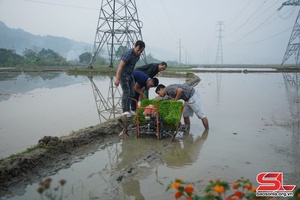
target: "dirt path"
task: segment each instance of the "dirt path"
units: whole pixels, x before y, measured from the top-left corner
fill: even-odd
[[[3,161],[0,166],[0,198],[8,194],[19,195],[21,196],[28,184],[37,183],[46,177],[56,174],[59,170],[70,168],[75,162],[81,162],[85,157],[94,153],[100,149],[104,149],[118,142],[125,138],[118,136],[124,127],[122,123],[127,124],[132,123],[132,118],[124,117],[120,117],[118,118],[109,120],[99,125],[82,129],[67,136],[59,138],[57,137],[45,136],[39,141],[38,148],[32,151],[13,158],[10,158]],[[150,166],[155,166],[161,162],[161,156],[163,153],[172,144],[167,139],[164,143],[164,148],[158,149],[153,149],[148,151],[142,156],[129,163],[121,169],[113,172],[108,184],[112,190],[118,188],[120,184],[125,184],[129,182],[138,180],[143,177],[139,174],[147,175],[147,171],[141,172],[140,166],[146,163]],[[129,133],[130,137],[135,137],[136,131],[134,130]]]
[[[39,180],[41,176],[45,174],[45,172],[56,172],[63,168],[67,168],[79,159],[87,154],[100,148],[105,148],[105,146],[109,145],[119,140],[118,133],[122,130],[123,126],[118,120],[119,119],[125,120],[121,117],[119,118],[109,120],[99,125],[82,129],[71,134],[60,138],[57,137],[45,136],[40,140],[35,149],[30,152],[21,154],[15,157],[3,160],[0,165],[0,192],[7,191],[11,185],[22,184],[24,185],[29,182]]]

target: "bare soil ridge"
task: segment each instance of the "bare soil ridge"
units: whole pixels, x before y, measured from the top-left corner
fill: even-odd
[[[54,171],[58,170],[63,167],[69,165],[77,158],[86,154],[93,146],[101,144],[107,144],[115,138],[117,132],[121,131],[123,127],[117,119],[112,119],[98,125],[93,126],[74,132],[70,135],[61,137],[61,138],[49,136],[44,136],[38,143],[38,147],[31,152],[22,154],[19,156],[5,159],[0,165],[0,191],[6,191],[11,184],[16,184],[20,181],[30,181],[39,177],[43,170]]]

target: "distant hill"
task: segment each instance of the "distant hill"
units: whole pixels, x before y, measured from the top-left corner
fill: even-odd
[[[77,41],[62,37],[50,36],[51,35],[44,36],[34,35],[21,29],[15,29],[7,27],[1,20],[0,23],[0,48],[10,49],[14,49],[18,55],[22,55],[25,48],[39,51],[43,48],[48,49],[52,49],[53,51],[58,53],[64,57],[68,60],[78,59],[78,56],[84,52],[92,52],[93,44],[90,44],[82,42],[77,42]],[[150,53],[156,58],[162,61],[176,60],[177,55],[166,51],[160,48],[152,48],[151,45],[146,43],[147,47],[146,48],[146,52],[147,56]]]
[[[69,60],[78,59],[78,56],[84,52],[92,50],[92,44],[85,43],[83,42],[79,42],[62,37],[50,36],[49,35],[45,36],[34,35],[25,31],[21,29],[13,29],[8,27],[0,20],[0,48],[10,49],[14,49],[18,55],[22,55],[25,48],[39,51],[43,48],[47,49],[51,49],[64,57]]]

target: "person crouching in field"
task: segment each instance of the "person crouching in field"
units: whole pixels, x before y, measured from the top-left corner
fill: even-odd
[[[168,86],[167,87],[162,84],[159,84],[156,88],[155,92],[161,97],[163,97],[167,95],[171,97],[174,101],[181,99],[185,101],[185,105],[183,113],[184,123],[190,127],[190,117],[192,117],[194,112],[196,114],[199,119],[201,119],[203,125],[205,129],[209,128],[208,120],[204,113],[203,108],[201,103],[200,94],[191,86],[183,84],[172,84]]]
[[[166,70],[167,66],[167,63],[163,61],[164,62],[158,63],[152,63],[137,67],[134,69],[136,70],[144,72],[151,78],[153,78],[160,72]],[[149,90],[147,89],[145,89],[143,93],[145,94],[148,99],[149,97]]]
[[[158,86],[159,80],[156,78],[151,78],[144,72],[136,70],[133,70],[133,73],[132,73],[135,80],[135,83],[134,88],[135,94],[134,98],[136,101],[132,101],[131,102],[131,107],[132,111],[129,113],[134,114],[136,113],[136,102],[137,100],[137,102],[142,99],[147,98],[148,98],[143,92],[145,89],[148,90],[152,87],[154,87]]]

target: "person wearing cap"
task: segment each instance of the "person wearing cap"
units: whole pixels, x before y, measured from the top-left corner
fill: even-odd
[[[184,123],[190,127],[190,117],[192,117],[194,112],[196,114],[199,119],[201,119],[203,125],[205,129],[209,128],[208,120],[204,113],[200,98],[200,94],[191,86],[184,84],[172,84],[166,87],[165,85],[161,84],[159,84],[156,88],[155,93],[159,95],[161,97],[168,95],[176,101],[180,99],[184,100],[185,101],[185,105],[183,113]]]
[[[167,63],[163,61],[160,63],[152,63],[138,67],[135,68],[135,70],[137,70],[145,72],[150,78],[154,78],[159,72],[166,70],[167,66]],[[149,97],[149,92],[146,88],[143,93],[145,94],[148,99]]]
[[[123,114],[121,115],[129,115],[130,109],[131,98],[134,97],[134,92],[133,88],[135,83],[134,78],[132,74],[132,72],[134,69],[136,64],[145,48],[145,44],[143,41],[139,40],[135,43],[134,47],[128,50],[122,55],[116,74],[116,78],[114,82],[114,86],[118,87],[120,83],[123,91],[122,98],[122,106]]]
[[[143,99],[148,97],[143,93],[143,90],[147,89],[148,91],[151,87],[155,87],[158,86],[159,80],[156,78],[151,78],[144,72],[137,70],[133,70],[133,72],[132,73],[135,80],[135,83],[134,88],[135,94],[134,98],[136,101],[131,101],[131,109],[130,114],[134,115],[136,112],[136,102],[137,100],[138,103],[139,99]]]

